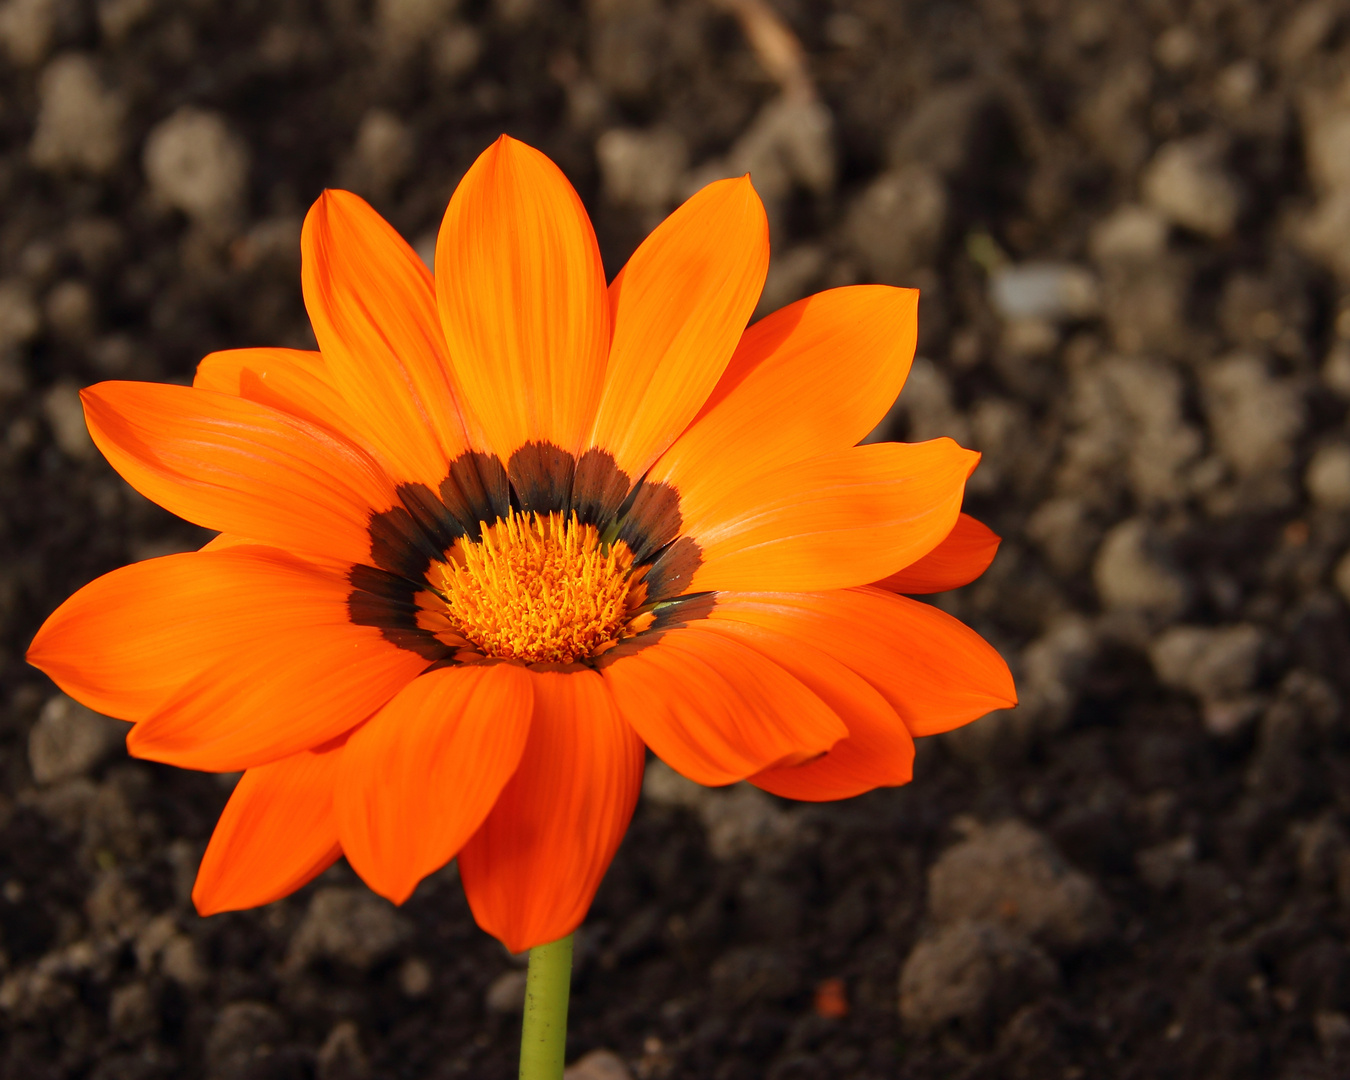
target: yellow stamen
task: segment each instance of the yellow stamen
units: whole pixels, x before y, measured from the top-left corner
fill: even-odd
[[[450,553],[450,561],[434,566],[428,581],[446,599],[449,622],[484,655],[530,662],[567,663],[591,657],[620,635],[643,589],[633,579],[633,555],[621,540],[605,547],[595,526],[580,524],[576,516],[509,513],[507,518],[483,527],[480,543],[460,542]]]

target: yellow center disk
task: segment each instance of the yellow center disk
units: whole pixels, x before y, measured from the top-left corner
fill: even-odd
[[[536,663],[567,663],[591,657],[619,635],[645,590],[633,582],[633,554],[622,540],[603,546],[597,529],[556,513],[547,515],[510,513],[508,517],[482,529],[481,543],[458,543],[449,554],[451,561],[433,566],[429,581],[447,601],[449,622],[486,656]]]

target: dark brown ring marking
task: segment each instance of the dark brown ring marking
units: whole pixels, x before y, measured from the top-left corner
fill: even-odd
[[[371,565],[356,565],[349,572],[348,615],[354,624],[378,628],[385,639],[440,666],[450,663],[453,650],[417,624],[416,594],[428,588],[426,573],[461,538],[478,541],[482,522],[491,523],[507,515],[508,508],[541,514],[576,512],[580,521],[625,542],[634,554],[635,572],[647,567],[648,606],[656,605],[657,621],[632,641],[706,615],[712,604],[691,604],[700,597],[682,597],[701,561],[701,549],[691,537],[680,537],[679,493],[665,484],[633,484],[608,452],[588,449],[580,459],[550,443],[528,443],[512,455],[506,469],[495,456],[474,452],[456,457],[436,492],[424,484],[401,484],[396,489],[401,505],[370,515]]]

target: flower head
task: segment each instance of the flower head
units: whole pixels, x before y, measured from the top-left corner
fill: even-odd
[[[193,897],[203,913],[263,904],[294,890],[343,855],[375,890],[398,902],[454,856],[477,921],[515,951],[561,937],[579,924],[631,818],[648,748],[687,777],[712,786],[745,779],[779,795],[820,801],[910,780],[914,737],[946,730],[1015,700],[1006,665],[980,637],[939,610],[899,595],[963,585],[988,566],[998,539],[959,510],[976,455],[951,442],[857,445],[897,397],[915,348],[916,293],[868,285],[819,293],[745,328],[763,285],[769,250],[763,209],[748,179],[720,181],[697,193],[651,234],[607,288],[592,227],[572,187],[544,155],[504,136],[478,159],[453,195],[439,235],[435,276],[368,204],[345,192],[324,193],[304,224],[302,283],[319,350],[245,349],[206,356],[191,387],[107,382],[83,392],[88,426],[100,450],[133,487],[171,511],[222,534],[201,550],[126,566],[84,587],[46,621],[28,656],[77,700],[132,722],[132,754],[195,769],[244,771],[205,854]]]

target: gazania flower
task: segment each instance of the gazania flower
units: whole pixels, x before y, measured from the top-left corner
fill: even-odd
[[[202,913],[260,905],[295,890],[343,855],[375,891],[401,903],[421,879],[455,857],[477,922],[515,951],[564,936],[580,922],[632,816],[648,748],[683,775],[708,786],[746,779],[775,795],[830,800],[910,780],[914,737],[947,730],[1015,700],[1007,666],[979,636],[938,609],[899,595],[951,588],[980,574],[998,540],[959,510],[976,455],[951,442],[857,445],[897,397],[915,348],[916,293],[865,285],[817,294],[747,327],[769,262],[765,213],[748,179],[720,181],[697,193],[651,234],[608,288],[594,234],[577,194],[547,157],[505,136],[480,157],[454,193],[439,234],[434,280],[408,245],[359,197],[325,192],[303,227],[303,291],[319,350],[248,349],[208,355],[191,386],[106,382],[83,392],[88,427],[101,451],[131,485],[166,509],[222,534],[201,550],[132,564],[90,583],[50,616],[28,657],[80,702],[135,723],[127,741],[133,755],[199,770],[244,771],[204,856],[193,897]]]

